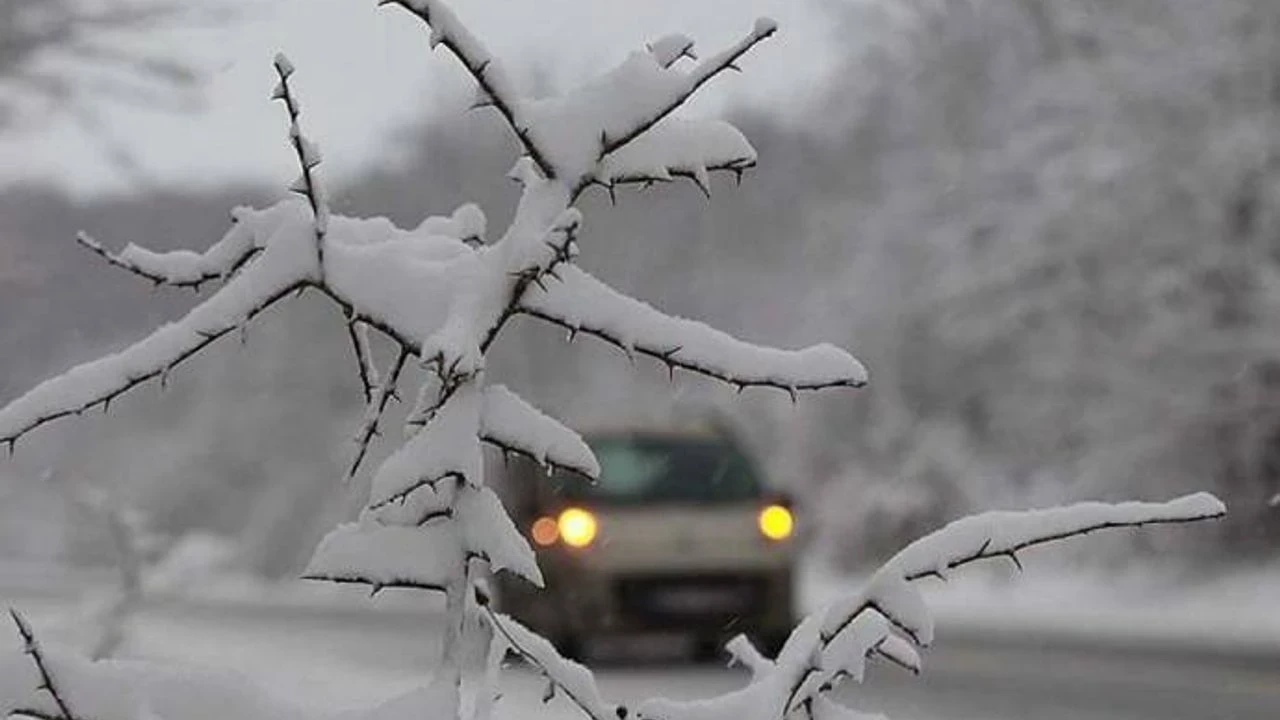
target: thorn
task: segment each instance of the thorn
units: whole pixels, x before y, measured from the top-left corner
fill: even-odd
[[[740,187],[741,185],[744,172],[741,168],[733,168],[735,179],[736,186]]]
[[[11,459],[14,454],[16,447],[16,438],[9,438],[5,441],[8,446],[8,454]]]
[[[786,388],[786,389],[794,406],[798,401],[798,396],[796,388],[794,386],[790,386]]]
[[[736,389],[736,394],[742,394],[746,388],[746,384],[741,382],[735,382],[734,385]]]
[[[616,207],[617,203],[617,198],[615,186],[615,183],[611,182],[606,186],[609,195],[612,206]]]
[[[666,365],[668,372],[668,376],[669,382],[674,382],[674,374],[675,368],[675,364],[667,360]]]
[[[294,298],[301,297],[306,288],[304,286],[300,286],[295,292]]]
[[[742,69],[734,63],[729,63],[725,65],[725,69],[741,73]]]
[[[1006,554],[1014,564],[1020,572],[1024,571],[1024,567],[1014,551],[1010,550]]]
[[[380,584],[372,584],[371,588],[370,597],[371,598],[375,597],[383,588]]]
[[[573,343],[576,339],[579,329],[580,328],[572,327],[567,330],[566,336],[566,343]]]

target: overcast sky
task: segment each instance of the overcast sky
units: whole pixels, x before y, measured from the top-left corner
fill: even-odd
[[[275,51],[284,50],[299,67],[296,84],[304,103],[304,126],[325,151],[329,176],[338,183],[373,163],[394,161],[391,132],[433,112],[462,112],[471,87],[455,62],[442,52],[429,55],[423,26],[400,8],[377,8],[374,0],[218,0],[238,7],[240,17],[225,25],[191,28],[158,28],[122,37],[116,42],[193,62],[202,72],[203,106],[189,113],[161,112],[107,102],[94,105],[108,136],[139,165],[133,174],[110,161],[101,141],[86,132],[66,113],[28,114],[18,126],[0,135],[0,181],[50,179],[81,194],[114,193],[153,184],[217,184],[236,179],[288,183],[295,170],[285,142],[282,108],[266,99],[275,81],[269,63]],[[785,110],[796,106],[833,66],[835,48],[854,40],[835,37],[821,5],[856,0],[454,0],[455,10],[492,49],[508,60],[518,81],[533,77],[535,65],[559,86],[573,83],[616,62],[644,42],[677,30],[693,36],[704,53],[712,52],[747,32],[756,16],[767,15],[780,21],[783,31],[744,62],[745,76],[723,76],[689,111],[702,114],[718,112],[727,102],[743,102]],[[43,61],[69,75],[93,71],[50,56]]]

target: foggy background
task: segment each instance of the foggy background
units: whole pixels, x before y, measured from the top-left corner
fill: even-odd
[[[560,331],[524,319],[499,342],[491,373],[549,412],[576,424],[716,413],[731,419],[778,485],[791,490],[813,524],[815,549],[855,570],[923,532],[968,512],[1086,499],[1163,499],[1196,489],[1218,492],[1231,509],[1221,524],[1092,541],[1067,560],[1106,565],[1137,557],[1215,569],[1274,559],[1280,532],[1280,294],[1280,5],[1272,0],[1004,0],[892,3],[822,1],[789,4],[804,11],[797,44],[744,62],[745,74],[718,81],[746,91],[697,108],[729,117],[756,146],[761,161],[738,188],[718,177],[709,201],[686,183],[586,197],[582,265],[625,292],[753,341],[789,347],[828,341],[849,349],[871,367],[870,388],[801,396],[732,389],[636,361],[588,338],[567,346]],[[11,399],[46,377],[131,342],[194,304],[191,292],[152,288],[73,243],[81,228],[115,249],[132,240],[156,249],[206,248],[228,228],[231,206],[274,202],[292,178],[280,109],[268,103],[269,56],[253,57],[265,126],[237,127],[227,142],[276,148],[259,164],[249,152],[240,177],[220,167],[179,180],[186,145],[197,159],[220,151],[198,132],[167,146],[154,177],[137,149],[148,141],[103,119],[113,106],[182,123],[225,108],[211,103],[207,67],[148,45],[172,27],[231,37],[259,8],[229,0],[186,13],[169,4],[2,0],[0,9],[0,338],[0,400]],[[245,345],[230,337],[175,372],[165,392],[149,383],[112,404],[110,415],[60,422],[19,443],[17,456],[0,461],[0,554],[13,560],[110,562],[102,530],[66,502],[66,485],[101,485],[170,538],[196,530],[228,537],[238,567],[273,577],[296,573],[321,535],[346,511],[340,477],[362,409],[354,361],[335,307],[311,296],[278,307],[250,327]],[[301,84],[305,123],[326,151],[336,213],[387,216],[405,227],[473,199],[500,229],[512,212],[517,187],[504,177],[517,150],[495,114],[465,112],[465,85],[446,80],[391,99],[395,123],[376,152],[325,130],[325,112]],[[567,42],[524,64],[516,77],[530,92],[548,92],[579,76],[552,66]],[[630,41],[569,56],[617,61],[638,44]],[[407,15],[385,21],[407,27],[423,64],[437,63]],[[695,36],[706,54],[746,24],[726,22],[720,37]],[[644,39],[687,28],[675,11]],[[296,55],[300,78],[324,72]],[[572,18],[573,2],[558,2],[553,11]],[[395,74],[377,81],[394,93]]]

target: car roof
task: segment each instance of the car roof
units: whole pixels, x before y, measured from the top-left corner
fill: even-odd
[[[578,428],[579,432],[585,439],[611,437],[640,437],[674,439],[698,439],[703,440],[726,439],[728,433],[710,423],[700,422],[682,422],[680,423],[636,423],[595,425]]]

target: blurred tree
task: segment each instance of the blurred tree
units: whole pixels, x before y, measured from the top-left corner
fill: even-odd
[[[138,40],[157,29],[226,22],[230,11],[219,0],[191,3],[168,0],[5,0],[0,3],[0,129],[22,123],[26,118],[39,119],[55,114],[65,114],[103,141],[115,161],[128,164],[127,154],[106,136],[96,110],[104,101],[172,110],[193,109],[199,100],[197,68],[181,60],[138,49]]]

